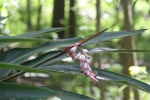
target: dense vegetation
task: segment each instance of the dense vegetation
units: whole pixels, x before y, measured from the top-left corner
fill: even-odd
[[[149,0],[94,0],[84,0],[80,1],[70,0],[28,0],[14,0],[6,1],[0,1],[0,56],[0,98],[10,100],[14,99],[16,100],[25,99],[33,100],[37,99],[44,100],[58,100],[94,100],[92,99],[101,100],[126,100],[130,99],[141,100],[148,100],[150,91],[149,78],[150,67],[149,58],[150,49],[149,44],[150,39],[149,36],[150,31],[148,30],[150,26],[150,11]],[[82,60],[80,56],[80,62],[70,55],[73,59],[67,56],[76,43],[80,43],[77,47],[77,52],[82,52],[83,48],[89,50],[91,63],[90,65],[92,69],[90,75],[82,69],[80,64]],[[93,77],[100,82],[95,82],[91,75],[97,75]],[[98,34],[95,37],[94,34]]]

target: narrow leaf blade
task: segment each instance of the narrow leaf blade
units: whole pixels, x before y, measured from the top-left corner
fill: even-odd
[[[123,31],[109,32],[105,32],[90,40],[83,44],[83,45],[92,44],[92,43],[106,41],[112,39],[124,37],[133,35],[141,33],[147,30],[148,29],[142,29],[138,30],[129,31],[125,30]]]
[[[0,68],[3,69],[17,70],[21,70],[26,71],[40,73],[47,73],[48,75],[48,71],[40,70],[41,69],[32,68],[25,66],[19,65],[11,64],[0,62]]]
[[[46,87],[39,87],[31,86],[27,85],[17,84],[10,83],[0,82],[0,98],[5,100],[8,99],[13,99],[18,100],[22,99],[33,100],[37,99],[44,100],[57,98],[61,100],[94,100],[93,98],[85,96],[80,94],[69,92],[67,91],[54,89]]]
[[[110,53],[131,53],[136,52],[140,53],[141,52],[145,53],[150,52],[150,50],[131,50],[123,49],[119,49],[105,48],[102,47],[98,48],[94,48],[89,51],[92,53],[99,53],[103,52]]]
[[[30,37],[28,38],[32,37],[35,37],[47,34],[48,33],[57,32],[63,30],[63,28],[49,28],[47,29],[46,29],[38,31],[25,33],[18,36],[19,37]]]
[[[50,91],[46,89],[39,87],[30,86],[26,85],[17,84],[7,83],[0,82],[0,98],[3,99],[7,100],[10,99],[16,99],[14,100],[18,99],[16,100],[23,99],[29,99],[33,100],[38,99],[45,99],[49,97],[54,97],[56,94],[52,91]]]
[[[42,39],[32,38],[18,37],[12,36],[0,36],[0,42],[3,43],[17,42],[25,42],[29,41],[27,42],[34,41],[46,41],[46,39]]]
[[[126,85],[131,86],[137,89],[139,89],[146,92],[150,93],[150,85],[149,85],[138,80],[132,78],[128,76],[123,75],[121,74],[108,71],[100,69],[94,68],[92,69],[95,70],[96,70],[98,74],[97,77],[99,79],[103,80],[110,81],[123,84]],[[81,74],[80,71],[79,67],[80,69],[80,67],[76,65],[52,65],[50,66],[45,66],[44,69],[47,70],[61,72],[68,73],[77,74]]]
[[[77,41],[81,39],[79,38],[73,38],[69,39],[64,39],[56,41],[50,42],[48,42],[37,47],[31,48],[19,48],[11,49],[7,51],[4,51],[6,52],[0,54],[1,58],[0,57],[0,61],[5,62],[9,62],[19,64],[23,62],[25,62],[23,61],[25,60],[33,54],[43,52],[47,50],[48,50],[61,47],[65,47],[71,44],[76,42]],[[24,60],[23,59],[23,58],[26,58]]]

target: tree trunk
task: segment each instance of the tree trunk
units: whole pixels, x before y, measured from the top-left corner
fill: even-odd
[[[96,0],[96,32],[100,31],[100,27],[101,25],[100,21],[101,15],[101,0]],[[100,84],[98,84],[98,86],[100,89],[101,90],[100,95],[100,100],[105,100],[105,86],[104,81],[101,80]],[[93,63],[97,64],[97,67],[101,68],[101,54],[94,54],[93,57],[94,61],[93,59]],[[97,45],[96,43],[96,47],[99,47],[100,46],[99,42]]]
[[[70,25],[69,32],[69,37],[72,38],[76,36],[76,24],[75,11],[75,0],[70,0],[70,4],[69,15],[69,27]]]
[[[40,0],[38,0],[39,4],[39,6],[37,12],[38,12],[37,15],[37,19],[36,30],[40,30],[40,26],[42,26],[40,24],[42,11],[42,3],[41,5],[42,1]]]
[[[29,30],[29,31],[33,29],[30,27],[32,27],[31,22],[31,1],[29,0],[27,0],[27,30]]]
[[[127,30],[131,30],[132,16],[131,1],[132,0],[122,0],[122,2],[124,13],[124,25],[123,29]],[[135,65],[137,65],[137,58],[135,53],[123,53],[125,54],[121,54],[123,67],[124,67],[123,73],[127,75],[131,75],[129,73],[129,67]],[[122,42],[121,46],[122,44],[122,48],[127,49],[133,49],[135,48],[135,44],[133,38],[134,37],[129,36],[124,38],[123,38]],[[123,100],[129,100],[130,98],[130,88],[128,87],[124,89],[124,95]],[[140,100],[138,99],[137,99],[135,100]]]
[[[100,31],[100,22],[101,12],[100,8],[101,10],[101,3],[100,5],[101,1],[102,0],[96,0],[96,31]]]
[[[64,27],[64,0],[54,0],[54,4],[52,5],[54,5],[53,14],[53,18],[52,27]],[[60,31],[62,32],[58,32],[58,37],[60,38],[64,38],[65,36],[64,32],[65,33],[64,31]]]

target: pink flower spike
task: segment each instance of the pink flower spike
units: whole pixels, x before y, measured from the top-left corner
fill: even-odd
[[[69,51],[68,56],[69,57],[70,57],[74,60],[80,59],[80,68],[81,72],[84,76],[88,77],[92,80],[96,82],[100,82],[96,79],[96,73],[94,72],[92,72],[92,70],[90,66],[91,65],[90,56],[89,57],[90,52],[86,49],[83,49],[77,46],[80,44],[75,44],[71,45],[64,50]],[[80,51],[76,56],[76,53],[75,53],[77,49]]]
[[[87,54],[91,54],[90,53],[87,49],[82,49],[83,53]]]

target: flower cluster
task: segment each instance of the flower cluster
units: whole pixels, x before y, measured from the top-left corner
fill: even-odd
[[[84,76],[88,77],[92,80],[96,82],[98,82],[98,80],[96,78],[96,73],[94,73],[90,67],[91,63],[89,55],[90,53],[87,49],[83,49],[77,46],[71,46],[69,49],[68,57],[70,57],[74,60],[80,59],[80,66],[81,72],[82,72]],[[77,49],[80,51],[78,54],[75,53]]]

